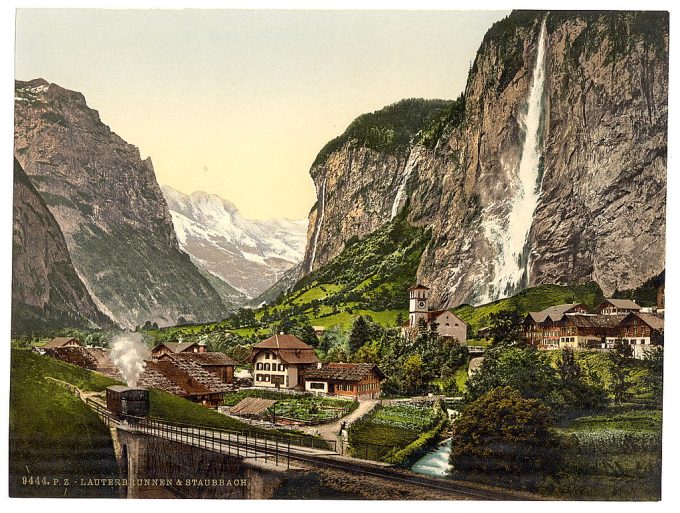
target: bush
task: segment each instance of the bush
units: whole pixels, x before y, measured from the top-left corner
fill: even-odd
[[[467,406],[455,423],[450,460],[456,476],[466,479],[471,475],[484,475],[491,479],[508,481],[508,485],[536,488],[545,475],[550,475],[556,471],[558,439],[550,430],[552,423],[550,410],[539,399],[524,399],[517,390],[507,386],[492,389]]]
[[[404,448],[396,452],[389,458],[388,462],[405,467],[410,467],[418,460],[426,454],[439,441],[441,432],[445,429],[448,424],[448,419],[444,417],[439,421],[435,427],[419,436],[416,440]]]

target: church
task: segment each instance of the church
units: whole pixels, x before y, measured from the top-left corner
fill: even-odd
[[[404,331],[407,336],[416,335],[420,326],[421,320],[425,322],[428,326],[433,322],[437,324],[437,330],[440,337],[453,340],[457,340],[460,344],[466,344],[467,340],[467,323],[461,319],[449,310],[429,310],[429,299],[430,289],[422,284],[417,284],[409,289],[409,319]]]

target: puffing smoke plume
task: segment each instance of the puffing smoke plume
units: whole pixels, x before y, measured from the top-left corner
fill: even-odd
[[[119,370],[127,385],[131,387],[135,387],[146,365],[144,360],[150,358],[150,353],[148,349],[141,340],[141,334],[135,333],[125,333],[125,334],[115,337],[110,344],[110,358]]]

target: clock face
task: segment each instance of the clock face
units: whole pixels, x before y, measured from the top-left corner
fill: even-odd
[[[424,308],[425,307],[425,303],[424,301],[420,301],[419,300],[418,305],[420,308]]]

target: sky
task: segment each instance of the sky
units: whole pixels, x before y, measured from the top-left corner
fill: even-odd
[[[454,99],[463,91],[471,63],[487,29],[509,11],[325,11],[17,9],[15,77],[20,80],[40,78],[83,93],[90,107],[99,111],[102,121],[129,143],[139,147],[142,158],[151,157],[159,183],[169,185],[187,194],[201,189],[234,202],[244,216],[251,218],[305,218],[317,197],[308,169],[320,149],[359,115],[409,97]]]

